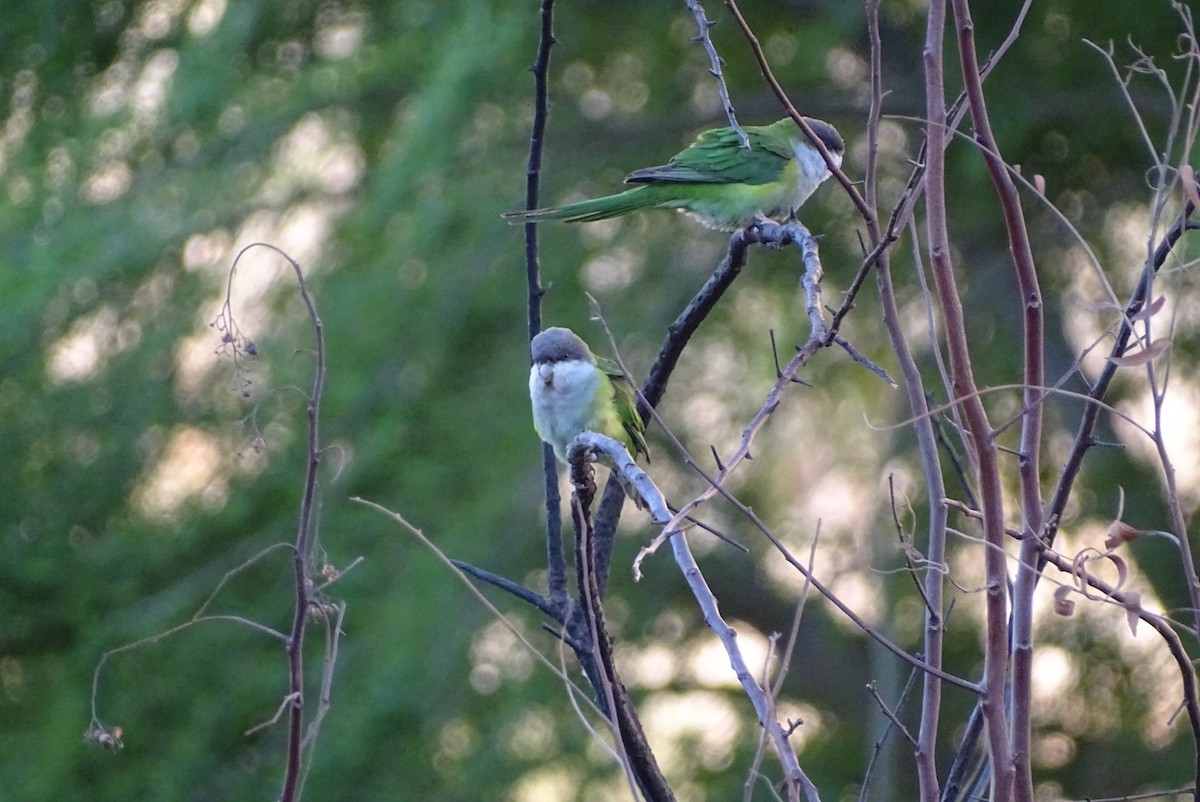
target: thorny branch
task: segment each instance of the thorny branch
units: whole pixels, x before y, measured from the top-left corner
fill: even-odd
[[[594,571],[593,530],[590,512],[596,489],[590,456],[594,447],[581,435],[569,454],[569,471],[574,490],[572,497],[572,518],[575,529],[577,581],[581,603],[576,607],[582,619],[580,625],[586,629],[599,685],[598,691],[604,701],[616,745],[624,767],[650,802],[674,802],[675,798],[658,765],[616,666],[604,616],[602,600]],[[621,448],[620,444],[605,437],[610,445]]]
[[[556,43],[553,31],[553,0],[541,0],[539,41],[535,61],[531,68],[535,83],[534,119],[531,133],[526,178],[526,209],[533,209],[539,206],[541,168],[549,106],[549,67],[552,46]],[[568,603],[560,510],[561,502],[558,487],[558,464],[552,448],[543,443],[542,462],[544,483],[549,604],[563,611]],[[526,285],[527,291],[528,337],[530,341],[542,330],[541,300],[546,291],[541,284],[538,227],[534,222],[527,222],[524,227]]]
[[[710,62],[709,72],[715,80],[724,111],[730,126],[739,137],[743,148],[750,149],[749,137],[736,119],[734,108],[722,71],[724,61],[717,52],[711,38],[710,31],[715,23],[707,18],[705,11],[699,0],[685,0],[686,5],[697,21],[698,33],[695,39],[702,43]]]

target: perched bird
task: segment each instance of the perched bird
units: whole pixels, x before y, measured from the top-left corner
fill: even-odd
[[[503,217],[513,223],[548,220],[587,222],[616,217],[647,208],[677,209],[693,215],[710,228],[729,231],[749,225],[758,217],[779,217],[793,214],[830,174],[825,160],[790,117],[768,126],[745,126],[751,148],[743,148],[741,139],[731,127],[706,131],[665,165],[637,170],[627,176],[625,182],[639,185],[621,193],[557,207],[506,213]],[[834,162],[840,166],[845,144],[836,129],[824,121],[805,117],[806,122],[828,150]]]
[[[593,354],[583,340],[568,328],[550,327],[537,334],[531,342],[532,366],[529,383],[535,429],[543,440],[552,446],[558,459],[565,463],[570,445],[579,432],[589,430],[623,442],[634,456],[647,453],[643,423],[637,412],[634,391],[617,364]]]

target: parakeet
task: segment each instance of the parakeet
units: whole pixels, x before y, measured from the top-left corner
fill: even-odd
[[[738,134],[730,127],[706,131],[665,165],[637,170],[627,176],[626,183],[639,185],[621,193],[557,207],[507,213],[503,217],[513,223],[548,220],[586,222],[606,219],[649,208],[679,209],[695,217],[711,228],[729,231],[749,225],[758,217],[778,218],[792,215],[830,174],[826,162],[792,119],[786,118],[768,126],[745,126],[751,148],[745,149]],[[806,116],[806,122],[828,150],[834,162],[840,166],[845,147],[843,139],[831,124]]]
[[[551,327],[537,334],[531,342],[532,365],[529,383],[535,429],[544,441],[550,444],[559,460],[565,463],[570,444],[581,431],[589,430],[623,442],[635,457],[639,454],[648,454],[644,434],[644,425],[636,409],[636,398],[632,387],[616,364],[593,354],[584,341],[568,328]]]

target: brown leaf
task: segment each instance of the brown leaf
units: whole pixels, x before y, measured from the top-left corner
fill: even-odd
[[[1197,181],[1195,172],[1191,165],[1185,163],[1179,167],[1179,173],[1184,193],[1188,200],[1192,203],[1195,208],[1200,209],[1200,192],[1197,188]]]
[[[1134,591],[1130,591],[1125,594],[1125,599],[1124,606],[1126,610],[1127,618],[1127,622],[1133,635],[1136,636],[1137,625],[1140,619],[1140,593]]]
[[[1105,541],[1105,549],[1110,551],[1136,539],[1142,535],[1141,529],[1140,531],[1123,522],[1118,520],[1111,523],[1107,531],[1107,537]]]
[[[1118,591],[1124,586],[1128,578],[1129,569],[1128,565],[1124,559],[1118,556],[1111,554],[1105,556],[1115,565],[1118,572],[1118,579],[1115,587]]]
[[[1069,617],[1073,615],[1075,608],[1075,602],[1069,598],[1072,588],[1064,585],[1057,588],[1054,594],[1054,609],[1057,614],[1064,617]]]
[[[1144,306],[1140,311],[1131,316],[1130,320],[1135,322],[1141,320],[1147,320],[1160,311],[1165,306],[1166,300],[1165,295],[1161,295],[1152,301],[1148,306]]]
[[[1170,341],[1164,338],[1160,338],[1138,352],[1117,357],[1109,356],[1108,360],[1119,367],[1132,367],[1147,364],[1168,350],[1171,346]]]

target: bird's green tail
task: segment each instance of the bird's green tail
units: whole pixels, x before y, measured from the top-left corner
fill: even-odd
[[[538,222],[545,220],[561,220],[567,222],[588,222],[602,220],[620,216],[639,210],[656,206],[660,200],[650,187],[636,187],[617,194],[579,202],[563,206],[505,213],[502,217],[510,223]]]

